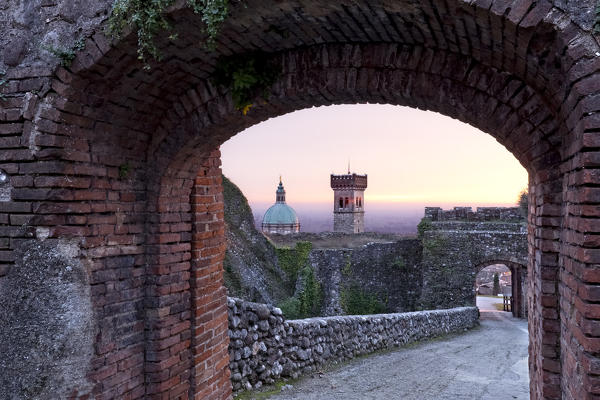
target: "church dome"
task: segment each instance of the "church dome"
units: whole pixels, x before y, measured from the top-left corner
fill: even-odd
[[[291,207],[284,203],[276,203],[269,208],[265,213],[263,219],[263,224],[298,224],[299,222],[298,218],[295,211]]]
[[[264,214],[262,224],[262,231],[265,233],[271,233],[286,234],[299,232],[300,224],[296,212],[289,206],[285,203],[285,191],[282,184],[281,178],[276,193],[276,203],[269,208]]]

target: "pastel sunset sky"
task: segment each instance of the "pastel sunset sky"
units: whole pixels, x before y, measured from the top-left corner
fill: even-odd
[[[287,194],[288,204],[298,207],[311,206],[329,208],[333,195],[329,182],[330,173],[345,173],[349,161],[352,172],[368,174],[368,187],[365,193],[366,207],[421,207],[427,205],[453,206],[514,205],[519,193],[527,184],[527,172],[509,152],[492,137],[469,125],[442,115],[399,106],[364,104],[321,107],[301,110],[260,123],[238,134],[221,146],[224,174],[240,187],[254,209],[262,209],[274,202],[276,187],[281,174]]]

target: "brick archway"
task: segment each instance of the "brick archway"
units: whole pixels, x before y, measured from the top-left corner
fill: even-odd
[[[471,124],[494,136],[525,166],[530,175],[529,279],[530,367],[532,399],[591,398],[596,390],[598,340],[595,284],[600,282],[594,266],[598,262],[597,183],[597,133],[600,129],[598,44],[592,35],[550,2],[512,1],[352,1],[325,5],[317,1],[284,0],[268,4],[233,5],[214,54],[197,45],[202,40],[199,18],[188,9],[175,7],[170,13],[181,38],[173,44],[160,43],[164,58],[147,73],[136,60],[133,35],[111,44],[100,32],[92,36],[69,68],[9,71],[8,77],[16,107],[22,107],[19,122],[0,126],[18,140],[2,142],[10,150],[3,167],[12,184],[11,201],[2,205],[11,224],[3,237],[12,238],[4,256],[9,263],[15,259],[11,251],[31,240],[72,240],[81,248],[80,258],[89,274],[96,332],[89,374],[90,384],[72,388],[75,397],[92,393],[100,397],[197,398],[228,398],[226,307],[221,272],[224,244],[218,146],[241,129],[271,117],[315,105],[368,102],[396,104],[436,111]],[[209,83],[218,55],[263,50],[283,67],[267,104],[258,104],[247,117],[234,109],[228,92]],[[33,79],[41,79],[52,88],[35,95],[27,91]]]

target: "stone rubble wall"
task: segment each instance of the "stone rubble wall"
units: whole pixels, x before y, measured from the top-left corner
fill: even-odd
[[[301,320],[285,320],[280,309],[263,304],[247,302],[236,298],[228,298],[230,347],[229,345],[231,377],[234,391],[257,388],[283,377],[295,378],[301,375],[317,371],[319,367],[327,363],[335,363],[380,350],[442,335],[466,330],[478,324],[479,313],[477,307],[465,307],[450,309],[404,313],[361,316],[341,316],[305,319]]]

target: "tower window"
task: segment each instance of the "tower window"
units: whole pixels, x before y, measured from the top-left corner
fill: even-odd
[[[345,206],[348,207],[349,203],[349,198],[347,197],[345,197]]]
[[[343,202],[343,198],[341,196],[339,199],[339,208],[343,208],[344,204]]]

